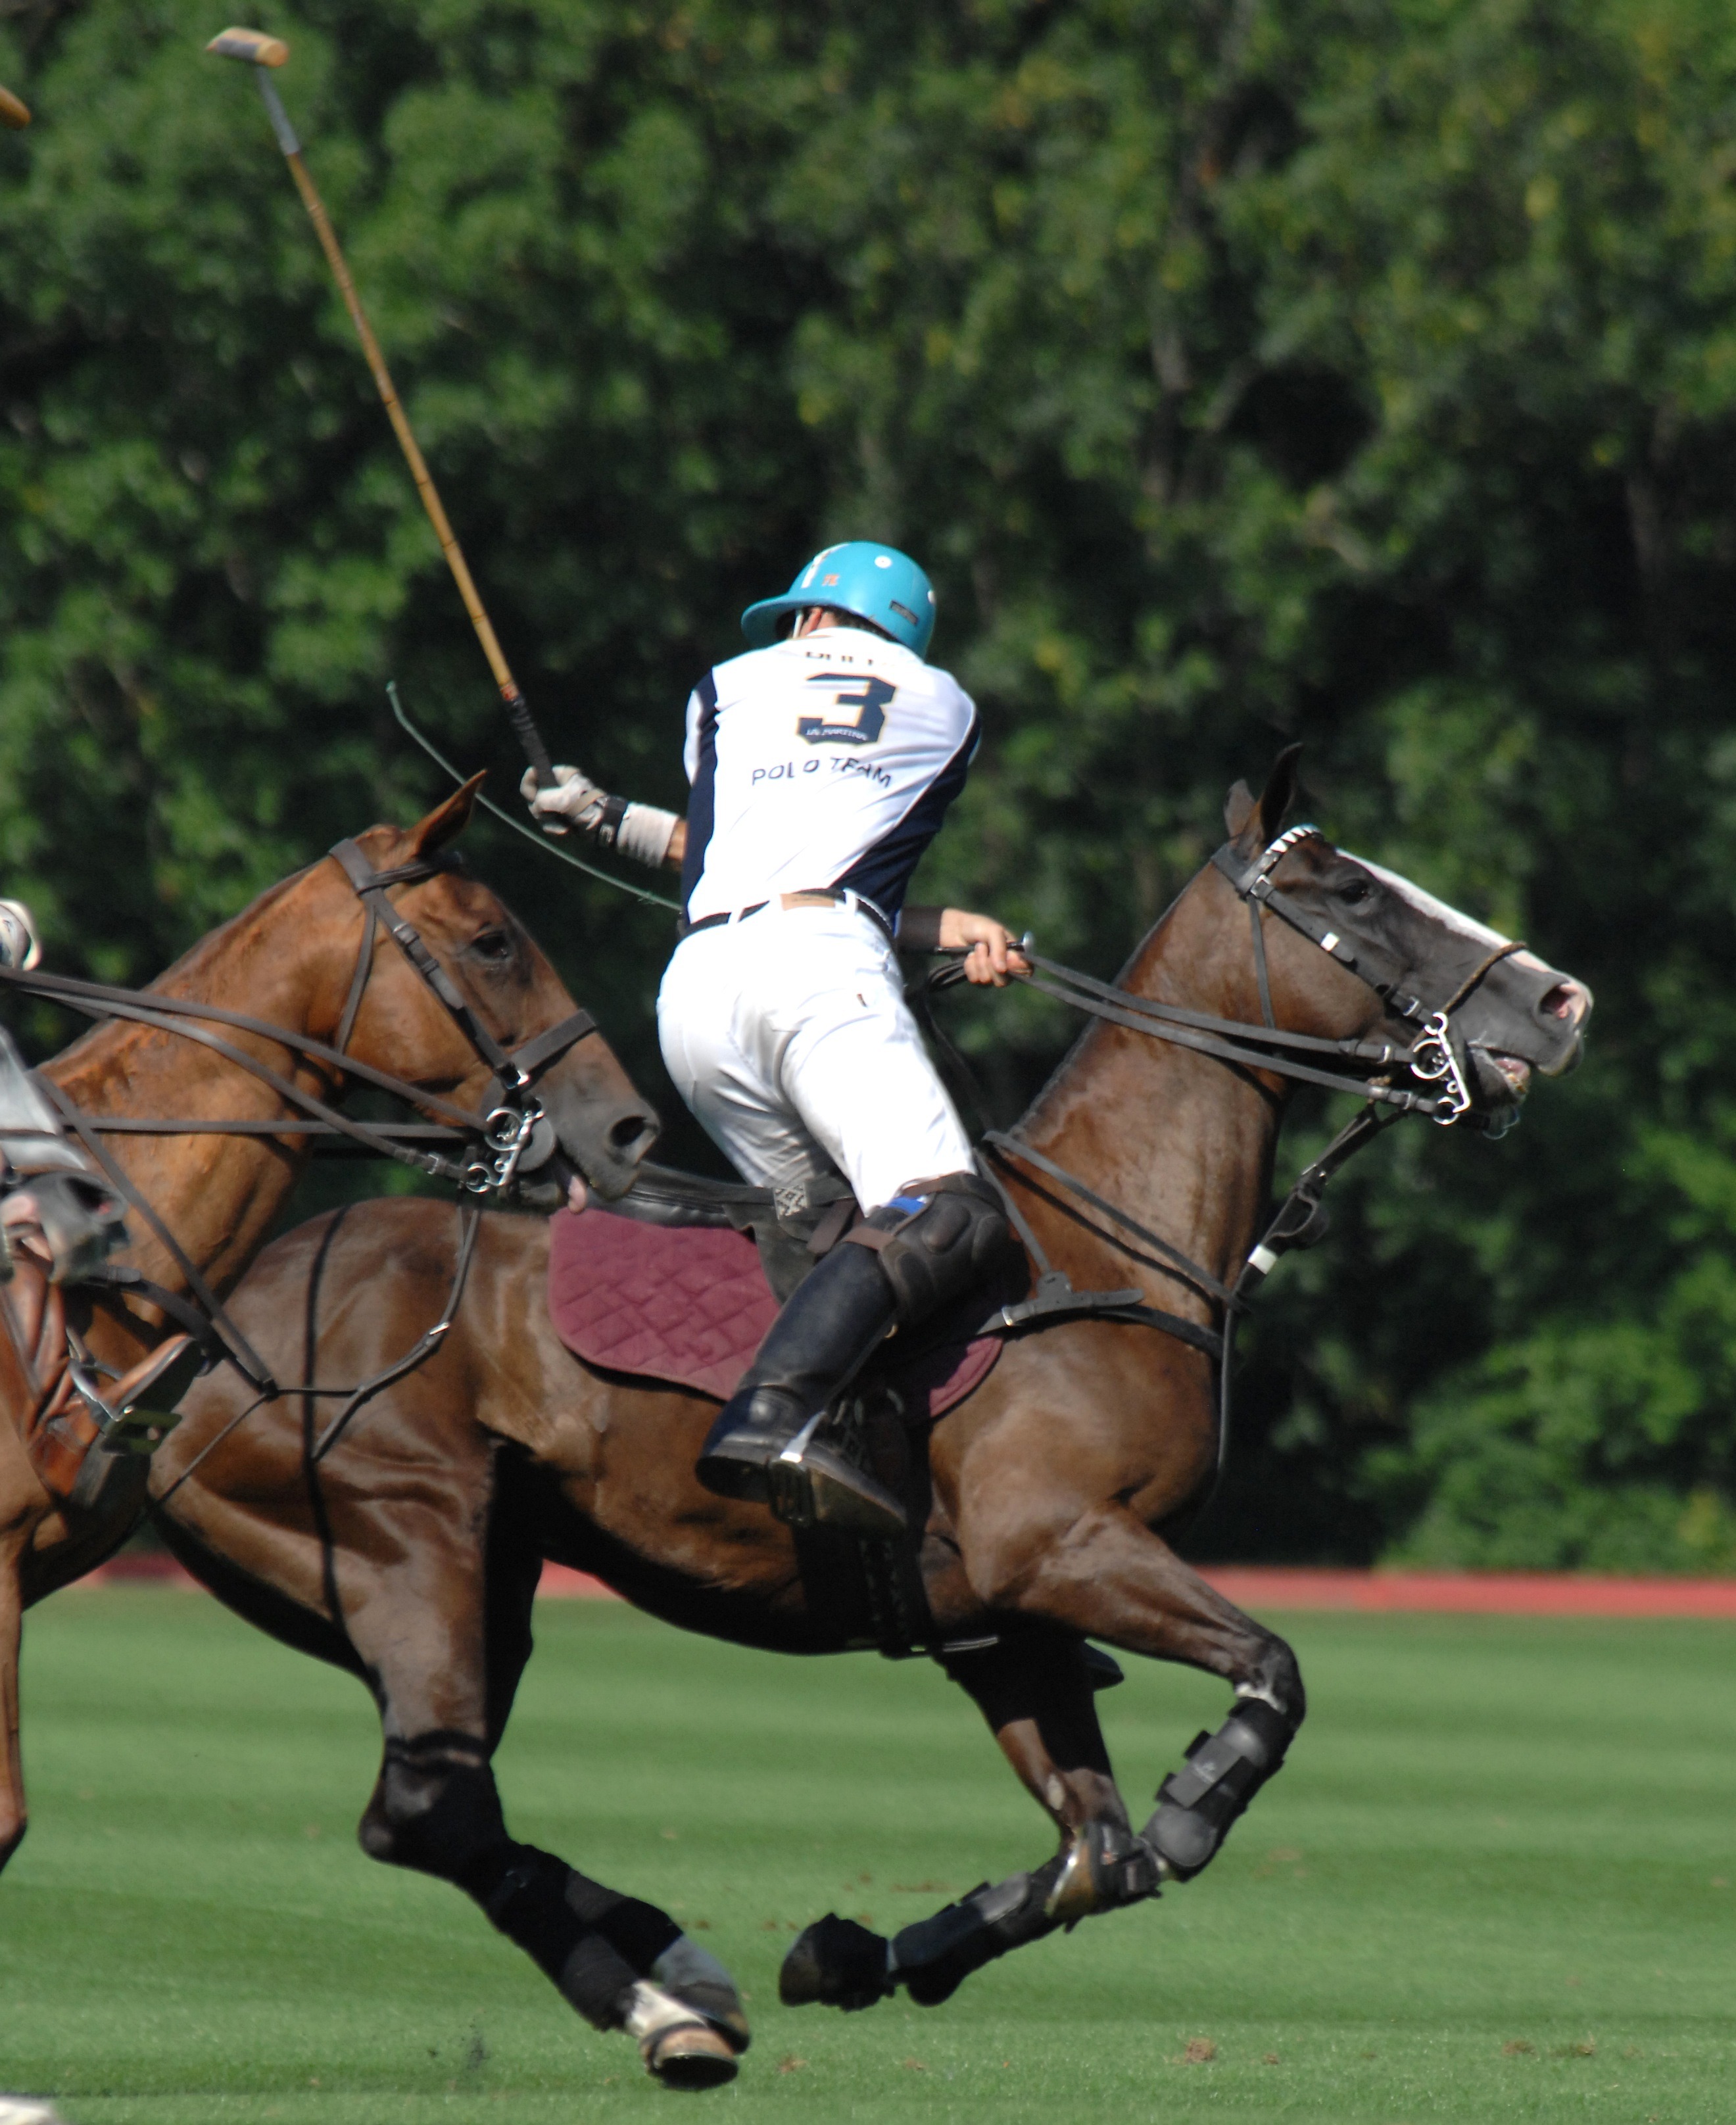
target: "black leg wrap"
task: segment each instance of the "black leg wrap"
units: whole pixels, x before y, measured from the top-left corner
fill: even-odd
[[[500,1930],[529,1954],[574,2008],[600,2028],[620,2025],[620,1995],[681,1937],[679,1926],[662,1910],[592,1882],[553,1855],[512,1840],[507,1835],[495,1783],[481,1746],[472,1736],[437,1733],[388,1744],[380,1777],[360,1828],[361,1843],[370,1856],[451,1880],[472,1896]]]
[[[936,2005],[948,1999],[968,1976],[987,1963],[1055,1929],[1064,1921],[1050,1912],[1050,1901],[1065,1864],[1065,1854],[1058,1854],[1040,1869],[1015,1876],[993,1887],[984,1884],[956,1903],[899,1931],[892,1942],[893,1977],[918,2005]]]
[[[574,2009],[600,2029],[619,2027],[624,2017],[625,1995],[640,1974],[623,1949],[628,1945],[641,1950],[651,1931],[642,1915],[652,1908],[616,1896],[573,1871],[559,1858],[525,1845],[510,1844],[479,1865],[462,1885],[475,1897],[496,1927],[531,1957]],[[577,1906],[595,1907],[602,1898],[603,1924],[590,1923]],[[672,1940],[677,1930],[666,1920],[667,1935]]]
[[[936,2006],[949,1998],[969,1975],[996,1958],[1092,1913],[1130,1904],[1159,1893],[1157,1861],[1146,1844],[1120,1825],[1096,1822],[1040,1868],[1010,1878],[996,1887],[984,1883],[958,1901],[902,1929],[891,1942],[855,1922],[831,1914],[809,1927],[789,1951],[780,1977],[780,1995],[785,2006],[824,2003],[852,2012],[871,2005],[903,1984],[916,2004]]]
[[[358,1829],[359,1842],[369,1857],[459,1882],[477,1857],[508,1842],[498,1793],[483,1745],[470,1736],[436,1733],[388,1744],[379,1780]]]
[[[660,1908],[611,1890],[573,1869],[567,1870],[567,1902],[581,1920],[600,1934],[629,1963],[638,1976],[649,1976],[655,1962],[682,1935],[679,1925]]]
[[[1261,1787],[1281,1766],[1298,1722],[1262,1700],[1244,1698],[1215,1736],[1199,1735],[1187,1750],[1186,1767],[1166,1779],[1158,1793],[1158,1806],[1143,1832],[1144,1840],[1162,1858],[1173,1878],[1185,1882],[1198,1873],[1212,1859],[1229,1830]]]

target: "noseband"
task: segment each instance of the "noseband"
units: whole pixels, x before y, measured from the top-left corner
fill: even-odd
[[[1473,1095],[1451,1035],[1451,1018],[1499,962],[1526,949],[1522,942],[1502,943],[1478,964],[1446,1001],[1433,1011],[1399,986],[1403,971],[1389,976],[1380,968],[1380,949],[1365,943],[1353,949],[1342,935],[1272,883],[1271,872],[1300,842],[1321,836],[1319,827],[1308,822],[1286,830],[1247,866],[1239,862],[1232,843],[1220,847],[1210,860],[1248,907],[1252,945],[1265,1027],[1276,1032],[1262,912],[1268,907],[1379,994],[1391,1015],[1418,1029],[1405,1061],[1411,1075],[1423,1083],[1442,1087],[1425,1110],[1441,1126],[1451,1127],[1473,1110]]]

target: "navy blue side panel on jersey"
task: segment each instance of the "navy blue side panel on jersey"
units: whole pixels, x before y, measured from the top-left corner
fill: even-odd
[[[941,827],[948,808],[961,791],[981,736],[979,721],[974,717],[960,747],[899,822],[879,842],[865,852],[843,876],[828,882],[835,888],[851,889],[870,901],[895,924],[916,865]]]
[[[699,764],[693,780],[686,817],[686,839],[682,872],[681,902],[682,917],[686,916],[690,898],[702,874],[706,851],[714,831],[718,697],[715,676],[708,671],[695,690],[701,703],[701,714],[697,733]]]

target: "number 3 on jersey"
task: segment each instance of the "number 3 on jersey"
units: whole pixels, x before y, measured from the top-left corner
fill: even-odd
[[[832,696],[835,709],[855,709],[857,714],[849,720],[806,714],[797,719],[797,735],[810,744],[834,743],[862,747],[875,745],[884,731],[886,706],[895,696],[897,687],[875,676],[856,681],[851,674],[816,674],[808,683],[842,688]]]

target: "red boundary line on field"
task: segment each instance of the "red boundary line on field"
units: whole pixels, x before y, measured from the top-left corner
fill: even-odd
[[[1469,1614],[1526,1617],[1736,1618],[1736,1579],[1630,1578],[1545,1573],[1365,1571],[1323,1567],[1205,1567],[1204,1575],[1214,1586],[1242,1607],[1368,1613]],[[193,1587],[196,1583],[171,1557],[153,1553],[122,1555],[86,1576],[84,1586],[153,1581]],[[619,1599],[599,1578],[551,1562],[544,1566],[539,1590],[545,1598]]]

